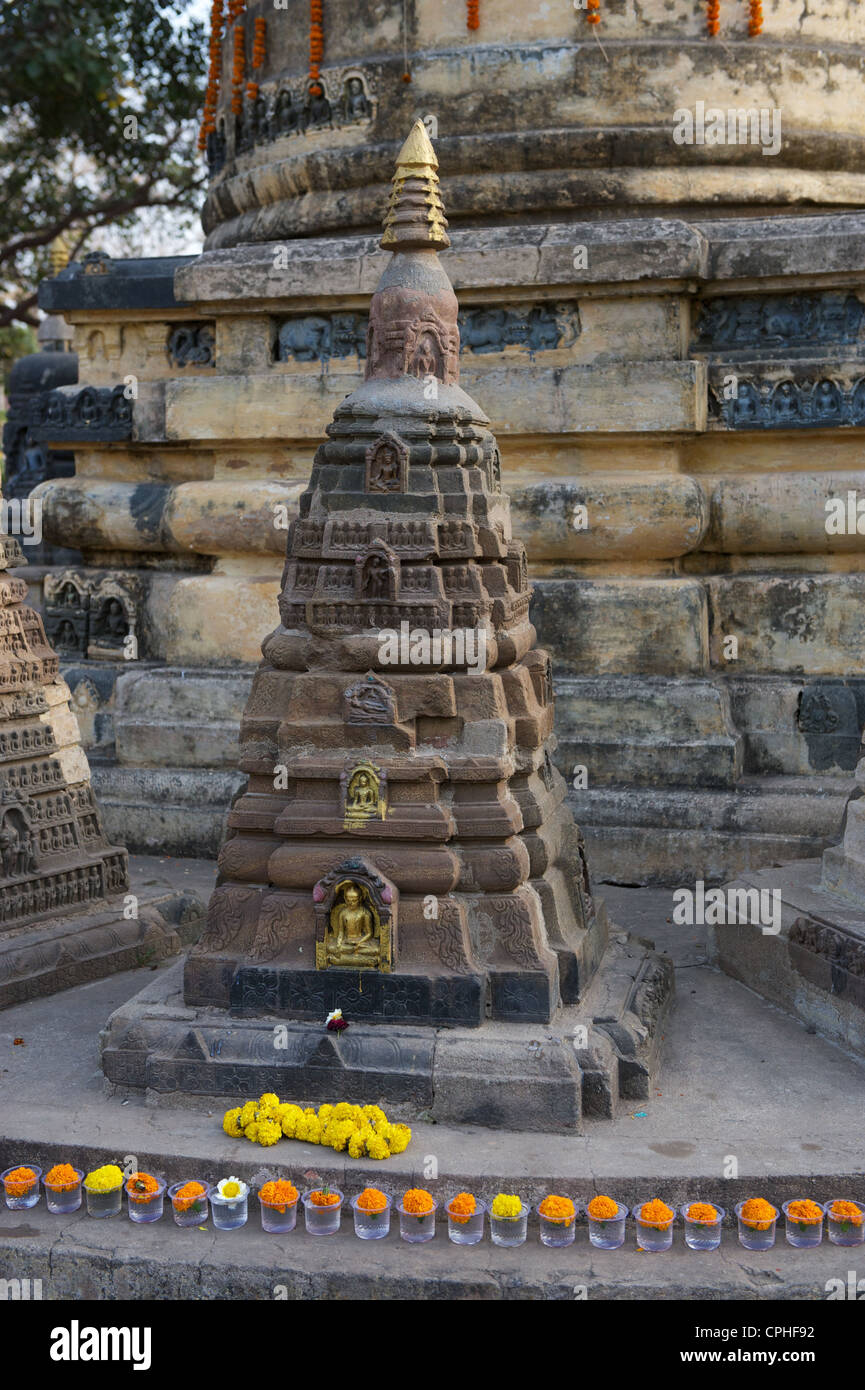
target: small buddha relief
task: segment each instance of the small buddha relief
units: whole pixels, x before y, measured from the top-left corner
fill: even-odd
[[[366,472],[365,487],[367,492],[387,493],[392,492],[405,492],[407,485],[408,447],[395,433],[387,432],[372,444],[366,452]]]
[[[393,968],[397,892],[391,883],[376,872],[368,862],[359,858],[345,861],[316,884],[313,892],[316,920],[316,968],[375,969],[388,972]]]
[[[386,791],[386,774],[370,762],[363,761],[351,767],[347,767],[341,776],[341,787],[343,798],[344,827],[348,830],[364,826],[371,820],[378,818],[384,820],[387,814]]]
[[[393,690],[369,671],[364,680],[352,684],[344,693],[346,723],[355,725],[389,724],[394,721],[394,699]]]

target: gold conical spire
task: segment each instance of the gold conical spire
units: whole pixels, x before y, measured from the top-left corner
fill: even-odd
[[[69,252],[67,244],[62,234],[58,234],[50,244],[49,253],[52,272],[55,276],[69,264]]]
[[[385,249],[441,249],[450,245],[437,172],[438,164],[434,149],[422,120],[417,119],[398,156],[380,245]]]

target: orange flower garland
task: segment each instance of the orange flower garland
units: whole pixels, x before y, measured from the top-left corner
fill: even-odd
[[[480,21],[479,18],[479,6],[480,0],[467,0],[467,28],[470,30],[478,30]]]
[[[714,37],[718,34],[720,26],[720,0],[707,0],[706,15],[706,24],[709,35]]]
[[[323,11],[323,0],[310,0],[310,65],[309,76],[311,84],[310,91],[315,96],[321,95],[322,89],[318,82],[320,76],[319,67],[324,50]]]
[[[749,36],[754,37],[761,33],[763,25],[763,16],[761,0],[750,0],[749,7]]]
[[[596,25],[600,23],[600,0],[587,0],[586,11],[586,19],[589,24]]]
[[[222,51],[223,0],[213,0],[211,11],[211,28],[209,44],[209,66],[202,119],[198,140],[198,148],[202,151],[206,149],[208,135],[216,130],[215,115],[218,97]]]
[[[256,17],[254,21],[254,31],[252,61],[253,68],[259,68],[264,62],[266,47],[265,43],[266,35],[266,19],[262,17]]]
[[[234,47],[231,110],[236,115],[240,115],[242,111],[243,101],[242,95],[245,69],[245,37],[243,25],[238,23],[234,28]]]
[[[256,100],[259,94],[259,84],[253,81],[249,81],[246,86],[246,95],[249,101],[251,102]]]

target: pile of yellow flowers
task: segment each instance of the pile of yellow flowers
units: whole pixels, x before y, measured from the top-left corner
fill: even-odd
[[[412,1137],[410,1128],[405,1124],[389,1122],[384,1111],[376,1105],[359,1106],[341,1102],[335,1105],[325,1104],[316,1109],[282,1102],[275,1093],[265,1093],[259,1099],[226,1111],[222,1126],[226,1134],[266,1146],[273,1145],[283,1136],[333,1148],[337,1152],[347,1151],[350,1157],[383,1160],[406,1149]]]

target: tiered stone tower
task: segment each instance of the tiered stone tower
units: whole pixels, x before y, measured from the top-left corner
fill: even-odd
[[[27,584],[6,572],[23,561],[17,540],[0,535],[0,1007],[162,957],[179,946],[177,937],[152,908],[124,911],[128,883],[126,850],[108,844],[90,784],[88,763],[82,750],[66,684],[58,678],[58,659],[47,642],[41,618],[25,603]]]
[[[147,1030],[138,1018],[124,1038],[129,1009],[112,1026],[106,1051],[108,1076],[158,1089],[223,1090],[249,1084],[250,1052],[274,1089],[311,1099],[344,1092],[432,1102],[465,1119],[517,1122],[573,1125],[599,1089],[610,1108],[638,1071],[646,1084],[649,1029],[670,998],[670,974],[659,960],[635,945],[624,991],[605,986],[601,1048],[561,1024],[562,1006],[581,1006],[608,942],[607,916],[593,901],[580,834],[566,805],[564,781],[555,768],[550,658],[534,646],[525,547],[513,539],[497,444],[485,414],[459,386],[458,302],[436,253],[449,244],[433,146],[418,120],[399,155],[381,245],[395,252],[371,301],[365,381],[336,410],[290,533],[277,629],[268,637],[241,728],[242,764],[250,783],[231,813],[206,931],[185,965],[185,1005],[295,1021],[291,1048],[264,1058],[250,1031],[226,1031],[226,1016],[201,1015],[172,1042],[161,1032],[147,1072],[129,1070],[130,1033],[138,1049]],[[526,1025],[558,1020],[559,1029],[536,1076],[526,1061]],[[339,1006],[354,1027],[337,1045],[321,1030],[326,1014]],[[526,1108],[525,1087],[541,1080],[546,1115]],[[438,1048],[428,1024],[463,1031]],[[207,1042],[209,1028],[220,1034],[221,1071]],[[468,1030],[494,1029],[479,1046]],[[477,1092],[479,1074],[499,1095]]]

